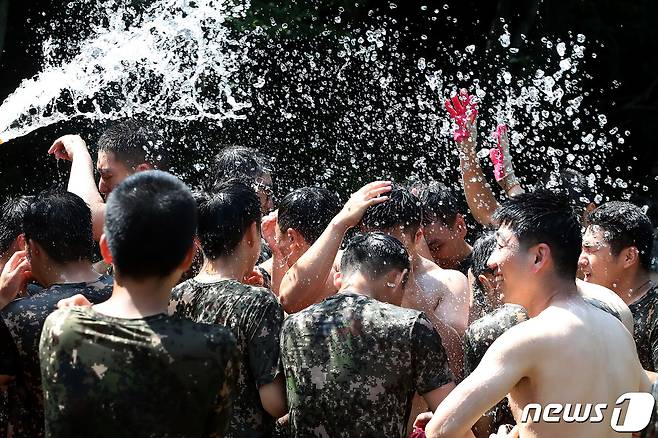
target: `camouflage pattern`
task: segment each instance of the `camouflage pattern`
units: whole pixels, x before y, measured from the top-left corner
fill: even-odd
[[[287,318],[282,329],[281,352],[287,387],[290,414],[289,435],[295,437],[406,437],[407,422],[415,392],[424,394],[453,381],[441,339],[425,315],[420,312],[395,306],[356,293],[342,292]]]
[[[621,322],[623,323],[620,313],[614,309],[608,304],[602,301],[592,297],[587,297],[583,296],[584,301],[608,313],[613,316]]]
[[[650,421],[648,426],[643,430],[641,434],[641,438],[658,438],[658,381],[652,385],[651,389],[651,393],[653,396],[655,401],[654,406],[654,410]]]
[[[493,343],[497,339],[506,331],[529,318],[527,312],[522,306],[514,304],[506,304],[472,323],[465,332],[463,343],[464,353],[464,378],[471,374],[479,364],[486,352]],[[499,426],[506,424],[516,424],[506,398],[484,414],[491,419],[492,426],[490,430],[491,434],[497,432]]]
[[[229,421],[237,369],[236,340],[226,328],[180,320],[162,313],[139,319],[119,319],[100,314],[92,308],[77,307],[58,310],[48,317],[44,326],[40,346],[41,367],[45,399],[46,432],[48,437],[222,437]]]
[[[44,322],[49,314],[56,310],[56,305],[59,300],[78,294],[82,294],[93,303],[103,302],[110,297],[113,285],[113,277],[101,276],[96,282],[84,283],[56,284],[29,297],[14,300],[0,312],[0,374],[16,376],[16,380],[8,385],[8,426],[17,436],[43,437],[43,399],[38,351],[41,332]]]
[[[654,372],[658,369],[658,285],[650,290],[638,301],[629,305],[632,314],[634,319],[634,338],[641,365],[645,369]]]
[[[201,283],[192,279],[178,285],[173,291],[169,309],[169,314],[197,322],[222,325],[231,330],[236,339],[239,359],[238,379],[232,417],[226,437],[252,437],[271,436],[275,420],[263,408],[258,390],[261,386],[273,382],[280,370],[279,340],[283,317],[283,311],[276,297],[267,289],[246,285],[234,280],[223,280],[211,283]]]

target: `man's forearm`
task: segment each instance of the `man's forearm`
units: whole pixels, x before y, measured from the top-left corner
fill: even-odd
[[[93,162],[88,152],[78,151],[72,161],[71,169],[68,186],[68,191],[81,197],[88,205],[103,203],[103,200],[96,186],[93,171]]]
[[[279,299],[286,313],[293,313],[301,310],[317,302],[324,294],[323,288],[329,275],[343,238],[348,228],[340,222],[334,219],[318,239],[300,258],[288,271],[283,277],[279,290]]]
[[[481,168],[476,154],[474,153],[462,153],[460,160],[460,164],[463,186],[466,200],[472,215],[479,223],[485,226],[491,225],[493,212],[500,206],[494,196],[491,188],[487,182]]]

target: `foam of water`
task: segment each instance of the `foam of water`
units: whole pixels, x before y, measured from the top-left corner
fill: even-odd
[[[107,27],[95,26],[91,36],[79,44],[78,54],[66,63],[49,53],[49,43],[45,44],[47,59],[42,72],[30,79],[24,80],[16,91],[7,98],[0,107],[0,138],[5,141],[21,136],[41,127],[78,116],[96,120],[143,114],[180,121],[204,119],[221,120],[243,117],[239,113],[249,104],[235,101],[232,91],[232,80],[239,68],[239,61],[246,56],[249,47],[242,38],[234,37],[227,23],[232,19],[242,17],[248,5],[227,0],[162,0],[153,2],[133,23],[124,23],[122,9],[111,1],[105,2],[109,23]]]

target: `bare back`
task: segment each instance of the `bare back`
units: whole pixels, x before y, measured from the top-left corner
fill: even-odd
[[[509,393],[510,406],[519,425],[521,437],[579,438],[594,437],[600,438],[621,436],[609,426],[617,397],[628,392],[635,392],[645,389],[645,376],[638,359],[633,338],[620,321],[606,312],[589,305],[578,296],[573,296],[553,304],[534,318],[510,330],[505,336],[525,336],[527,341],[536,342],[534,357],[527,373]],[[522,409],[529,403],[537,403],[545,408],[549,403],[572,404],[572,414],[576,403],[597,405],[605,402],[608,408],[603,411],[604,419],[601,423],[567,423],[563,421],[552,423],[541,420],[537,423],[528,422],[522,424]],[[562,417],[564,411],[553,415]],[[534,411],[530,411],[530,421],[533,416]]]

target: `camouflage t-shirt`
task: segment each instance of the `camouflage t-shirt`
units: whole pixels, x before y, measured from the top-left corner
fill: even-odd
[[[641,438],[658,438],[658,381],[652,385],[651,389],[651,393],[655,400],[654,407],[650,421],[647,427],[643,430],[641,434]]]
[[[473,322],[466,331],[463,339],[464,359],[464,379],[473,372],[495,340],[512,327],[529,319],[527,312],[521,305],[511,304],[506,304]],[[506,424],[516,424],[506,399],[504,399],[484,414],[491,419],[491,433],[497,432],[499,426]]]
[[[168,312],[177,317],[189,319],[196,322],[222,325],[230,329],[237,340],[238,355],[240,359],[238,375],[238,383],[234,400],[233,413],[226,437],[252,437],[269,436],[274,428],[274,420],[263,408],[258,391],[260,387],[273,381],[280,370],[279,343],[281,326],[283,321],[283,311],[276,297],[267,289],[246,285],[234,280],[223,280],[211,283],[201,283],[192,279],[178,285],[173,291]]]
[[[60,309],[47,318],[41,338],[40,352],[45,400],[46,432],[49,437],[222,437],[230,418],[231,400],[235,385],[237,363],[235,339],[226,328],[182,320],[163,314],[136,319],[121,319],[100,314],[91,307]]]
[[[0,374],[16,376],[15,380],[8,385],[8,415],[9,427],[14,435],[36,437],[43,436],[43,399],[38,351],[41,332],[44,322],[49,314],[56,310],[56,305],[59,300],[81,293],[92,303],[101,303],[110,297],[113,285],[113,277],[101,276],[96,282],[83,283],[56,284],[29,297],[14,300],[0,312]]]
[[[289,435],[296,437],[406,437],[406,427],[414,392],[425,394],[454,380],[439,335],[425,315],[420,312],[395,306],[356,293],[344,292],[327,298],[321,302],[287,318],[282,329],[281,354],[287,385],[290,412]]]
[[[658,285],[650,290],[638,301],[629,305],[632,314],[634,319],[634,338],[641,365],[645,369],[654,372],[658,369]]]

